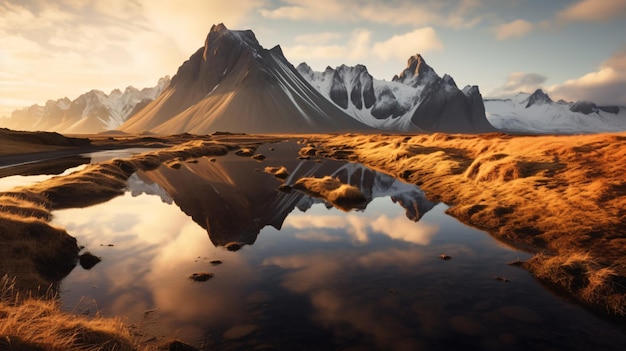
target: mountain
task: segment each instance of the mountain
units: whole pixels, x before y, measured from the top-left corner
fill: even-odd
[[[597,106],[594,102],[581,101],[575,102],[553,101],[543,90],[539,89],[531,94],[525,93],[520,93],[510,99],[485,99],[484,103],[489,122],[497,128],[505,132],[565,134],[606,132],[621,131],[626,130],[626,107],[610,106]]]
[[[121,126],[120,130],[128,132],[142,132],[149,131],[162,134],[168,134],[185,132],[204,134],[220,131],[255,133],[359,131],[371,129],[338,109],[302,78],[284,56],[279,45],[269,50],[261,47],[252,31],[232,31],[220,24],[212,26],[204,45],[180,66],[169,87],[156,99]]]
[[[82,134],[97,133],[118,128],[127,119],[157,97],[170,82],[169,77],[162,77],[155,87],[147,88],[140,90],[131,86],[127,87],[123,92],[118,89],[113,90],[109,95],[99,90],[92,90],[81,95],[73,101],[66,97],[56,100],[48,100],[43,107],[36,104],[26,108],[14,111],[10,118],[0,121],[6,127],[12,129],[33,131],[40,130]]]
[[[409,58],[407,66],[400,74],[393,77],[392,81],[375,80],[363,65],[351,67],[344,65],[335,68],[327,67],[324,72],[315,72],[304,62],[297,67],[298,72],[330,101],[347,114],[372,127],[379,129],[414,132],[482,133],[496,131],[486,119],[481,95],[477,86],[468,86],[460,90],[450,75],[439,77],[431,66],[427,64],[422,56],[418,54]]]

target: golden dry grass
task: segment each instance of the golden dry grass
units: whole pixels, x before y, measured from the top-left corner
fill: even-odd
[[[77,350],[109,350],[114,351],[137,350],[136,342],[131,336],[127,328],[119,319],[111,319],[78,317],[61,311],[56,300],[52,298],[23,298],[14,291],[15,282],[6,276],[0,278],[0,350],[50,350],[54,351]]]
[[[314,197],[321,198],[341,210],[348,211],[355,209],[364,209],[367,204],[367,200],[365,196],[358,187],[348,184],[343,183],[337,178],[327,176],[322,178],[306,177],[298,179],[294,185],[293,188],[304,192]]]
[[[575,252],[586,252],[596,265],[588,265],[590,279],[585,280],[585,286],[575,289],[558,279],[552,281],[581,301],[620,314],[624,314],[623,304],[626,291],[623,283],[626,276],[626,150],[626,133],[578,136],[514,136],[499,134],[489,134],[477,136],[436,134],[411,136],[376,135],[311,136],[301,154],[356,160],[376,169],[395,175],[420,186],[432,200],[443,201],[451,206],[447,212],[468,224],[487,231],[497,238],[520,248],[534,252],[541,252],[548,257],[559,257],[565,261]],[[538,259],[529,268],[539,278],[548,281],[547,275],[539,274],[536,267],[549,263],[544,259]],[[598,283],[601,279],[609,283]]]

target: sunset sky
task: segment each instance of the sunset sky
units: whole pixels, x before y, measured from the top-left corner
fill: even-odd
[[[97,89],[107,92],[130,85],[141,88],[155,85],[160,77],[175,74],[178,67],[203,44],[211,25],[222,22],[230,29],[252,29],[263,46],[268,49],[279,44],[290,62],[295,65],[305,60],[317,71],[329,66],[364,64],[375,78],[389,80],[403,69],[409,56],[420,52],[440,76],[446,73],[452,76],[459,86],[478,85],[484,97],[501,97],[542,87],[554,99],[589,100],[602,104],[626,104],[626,0],[456,0],[430,0],[420,1],[398,0],[241,0],[237,1],[197,0],[0,0],[0,116],[8,116],[13,109],[64,97],[74,99],[88,90]]]

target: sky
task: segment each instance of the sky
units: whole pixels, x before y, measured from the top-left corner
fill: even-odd
[[[586,100],[605,105],[626,105],[626,0],[305,0],[0,0],[0,116],[7,116],[15,109],[65,97],[73,99],[94,88],[106,92],[131,85],[139,88],[155,86],[160,77],[174,75],[180,65],[202,45],[213,23],[223,23],[231,30],[253,29],[260,44],[267,49],[280,45],[286,57],[295,66],[304,61],[320,72],[329,66],[364,64],[375,79],[390,80],[404,69],[408,58],[419,53],[440,76],[447,74],[453,77],[459,87],[478,85],[484,98],[510,97],[520,91],[529,92],[541,87],[555,100],[562,99],[569,101]]]

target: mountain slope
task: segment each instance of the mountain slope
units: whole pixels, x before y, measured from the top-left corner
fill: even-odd
[[[361,131],[369,128],[339,110],[306,82],[286,59],[278,46],[268,51],[261,47],[252,31],[230,31],[221,23],[211,28],[204,45],[180,66],[169,87],[154,101],[119,128],[130,133],[148,131],[164,134],[187,132],[202,134],[221,131],[256,133],[279,132],[308,132]]]
[[[591,102],[579,101],[574,103],[561,101],[555,102],[545,93],[540,88],[531,94],[521,93],[510,99],[485,99],[484,103],[488,120],[497,128],[507,132],[528,133],[546,133],[563,134],[609,132],[626,130],[626,108],[615,106],[598,106]]]
[[[39,130],[54,131],[64,133],[97,133],[117,128],[127,119],[158,96],[169,83],[169,77],[160,78],[156,87],[139,90],[131,86],[127,87],[123,92],[118,89],[113,90],[109,95],[99,90],[92,90],[81,95],[73,101],[66,97],[61,99],[47,101],[44,107],[36,104],[26,108],[14,111],[10,118],[0,121],[6,127],[12,129],[34,131]]]
[[[343,65],[333,69],[329,67],[323,72],[315,72],[304,62],[297,67],[298,72],[312,85],[339,108],[356,119],[374,128],[390,130],[462,133],[479,133],[496,131],[486,119],[481,96],[477,86],[468,86],[462,90],[458,89],[453,79],[447,75],[442,78],[425,62],[422,56],[418,54],[409,58],[407,67],[391,81],[377,80],[370,75],[365,66],[359,65],[352,67]]]

